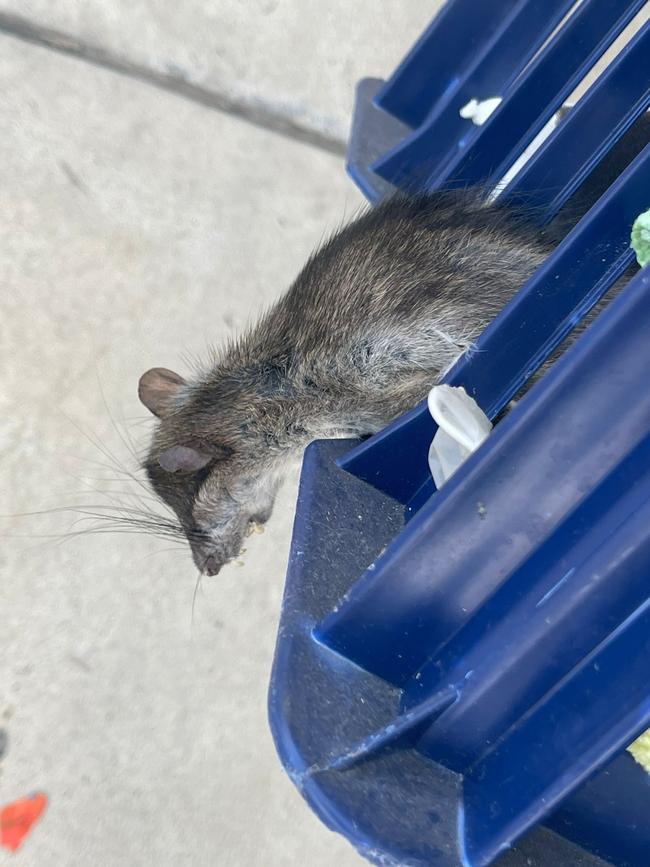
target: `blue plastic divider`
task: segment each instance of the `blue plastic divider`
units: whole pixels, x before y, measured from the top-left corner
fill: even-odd
[[[585,76],[588,71],[645,3],[645,0],[584,0],[564,26],[525,69],[502,93],[483,94],[470,88],[458,91],[444,112],[434,114],[405,141],[375,162],[372,168],[381,177],[404,190],[429,189],[474,183],[486,184],[499,179],[550,119]],[[459,111],[472,97],[503,96],[503,101],[484,125],[479,127],[460,117]],[[536,41],[536,30],[532,21],[527,38]],[[471,15],[473,3],[466,4],[467,15]]]
[[[634,260],[629,244],[630,227],[636,215],[645,209],[650,187],[650,145],[642,152],[533,276],[477,341],[476,350],[463,356],[444,379],[449,385],[463,385],[492,419],[496,416]],[[424,404],[353,450],[342,459],[342,466],[415,510],[435,492],[428,470],[427,452],[436,427]]]
[[[538,211],[538,220],[544,224],[553,218],[636,119],[650,107],[650,91],[647,78],[649,21],[641,29],[590,89],[578,105],[565,116],[559,129],[540,148],[503,193],[505,198],[521,196],[530,208]]]
[[[444,379],[467,390],[494,419],[610,290],[617,296],[500,422],[483,445],[438,493],[428,473],[427,452],[436,428],[425,406],[417,407],[366,442],[315,442],[306,451],[269,700],[270,722],[285,769],[317,814],[375,864],[450,867],[557,867],[650,866],[650,777],[624,749],[650,725],[650,400],[646,394],[650,356],[650,268],[631,276],[630,227],[635,217],[650,206],[650,143],[638,153]],[[373,203],[400,189],[419,192],[470,182],[493,188],[644,3],[628,0],[585,0],[566,17],[572,3],[528,0],[451,0],[387,83],[369,79],[359,85],[348,156],[349,171]],[[501,193],[505,200],[527,200],[542,225],[560,211],[650,103],[650,26],[646,23]],[[459,110],[472,98],[504,97],[483,127],[460,117]]]

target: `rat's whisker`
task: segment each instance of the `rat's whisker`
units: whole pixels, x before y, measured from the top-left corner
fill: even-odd
[[[202,586],[201,582],[202,580],[202,571],[199,569],[197,573],[197,577],[194,589],[192,598],[191,613],[191,618],[190,625],[192,630],[194,629],[195,607],[197,596],[199,590]]]

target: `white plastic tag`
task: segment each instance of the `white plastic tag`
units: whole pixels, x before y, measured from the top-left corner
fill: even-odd
[[[464,105],[459,111],[460,116],[465,119],[470,119],[475,125],[479,126],[483,125],[500,104],[502,101],[502,97],[494,97],[483,100],[478,100],[474,98]]]
[[[428,408],[439,429],[434,436],[429,452],[429,465],[436,487],[440,488],[453,474],[472,452],[476,450],[492,431],[492,424],[473,398],[468,395],[462,387],[439,385],[431,390],[428,397]]]

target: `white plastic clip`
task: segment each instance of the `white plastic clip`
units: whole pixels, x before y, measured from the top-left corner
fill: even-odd
[[[439,385],[431,390],[428,397],[428,408],[438,427],[429,451],[429,465],[436,487],[440,488],[453,474],[472,452],[476,450],[492,431],[492,424],[473,398],[468,395],[462,387]]]
[[[474,98],[464,105],[459,111],[460,116],[465,119],[470,119],[475,125],[479,126],[483,125],[499,105],[502,101],[502,97],[494,97],[483,100],[478,100]]]

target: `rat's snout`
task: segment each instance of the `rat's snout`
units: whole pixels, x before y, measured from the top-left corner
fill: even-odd
[[[191,545],[194,562],[201,572],[201,573],[209,576],[213,576],[217,575],[228,559],[217,552],[203,547]]]
[[[203,532],[200,538],[189,538],[193,560],[202,573],[209,576],[214,576],[218,574],[222,567],[237,557],[241,550],[241,544],[243,540],[243,533],[229,533],[227,537],[211,538],[207,533]]]
[[[195,563],[203,574],[214,576],[227,564],[242,556],[246,537],[260,530],[260,525],[270,517],[277,485],[268,483],[264,486],[257,480],[239,480],[237,485],[232,479],[229,487],[213,478],[210,484],[204,483],[199,496],[195,499],[190,520],[184,525]]]
[[[209,576],[214,576],[218,574],[223,564],[215,554],[209,554],[204,560],[201,570],[203,573]]]

